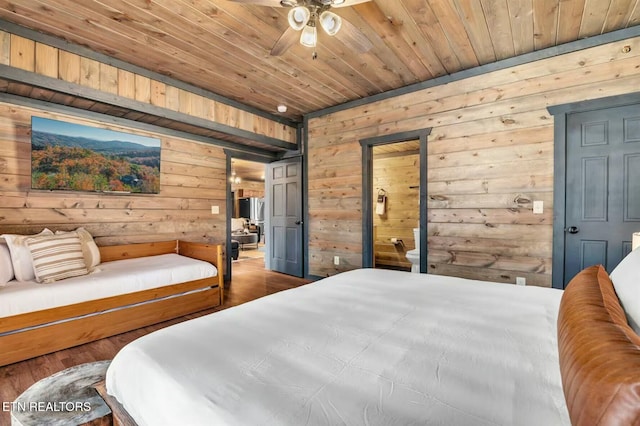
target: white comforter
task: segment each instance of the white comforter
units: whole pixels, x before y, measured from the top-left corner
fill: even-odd
[[[97,270],[88,275],[66,279],[48,284],[41,284],[34,281],[30,282],[11,281],[4,287],[0,287],[0,318],[30,312],[139,291],[215,276],[217,272],[215,266],[207,262],[175,254],[152,256],[108,262],[99,265]]]
[[[114,359],[107,373],[107,387],[140,425],[509,425],[569,425],[569,419],[561,387],[556,338],[556,322],[561,290],[503,285],[448,277],[369,269],[352,271],[154,332],[126,346]]]

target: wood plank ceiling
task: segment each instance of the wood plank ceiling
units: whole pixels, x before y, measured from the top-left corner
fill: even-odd
[[[359,28],[375,45],[368,53],[355,54],[336,38],[319,33],[318,58],[313,61],[311,49],[296,44],[281,56],[270,56],[270,50],[288,25],[286,17],[287,9],[238,4],[227,0],[0,0],[0,18],[65,39],[119,59],[183,81],[268,112],[275,113],[277,104],[287,104],[288,110],[283,116],[297,120],[304,114],[353,100],[552,46],[640,24],[640,0],[378,0],[333,10]]]

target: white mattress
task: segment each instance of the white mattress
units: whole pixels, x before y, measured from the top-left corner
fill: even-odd
[[[12,281],[4,287],[0,287],[0,318],[8,316],[113,296],[209,277],[216,276],[217,270],[212,264],[176,254],[162,255],[106,262],[99,265],[97,270],[88,275],[71,278],[48,284],[40,284],[36,282],[22,282]]]
[[[570,425],[561,385],[556,338],[556,319],[562,292],[558,290],[495,284],[448,277],[372,269],[352,271],[166,328],[134,341],[118,352],[107,373],[107,391],[118,399],[139,425],[410,425]]]

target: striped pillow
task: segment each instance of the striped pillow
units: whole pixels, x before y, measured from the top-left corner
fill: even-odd
[[[68,234],[45,236],[29,238],[26,242],[29,247],[32,256],[36,281],[41,282],[48,283],[67,278],[89,274],[85,263],[80,240],[77,234]]]

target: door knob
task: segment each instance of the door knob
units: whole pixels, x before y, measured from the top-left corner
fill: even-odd
[[[577,234],[579,232],[579,228],[576,226],[572,226],[568,228],[567,227],[567,232],[571,234]]]
[[[303,221],[299,220],[294,223],[297,225],[299,225],[303,224]]]

